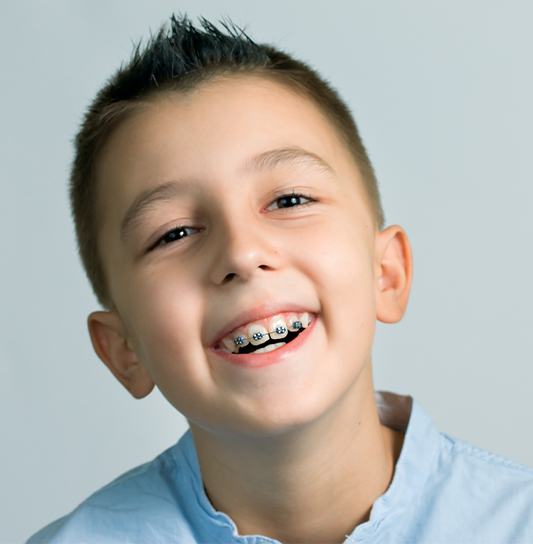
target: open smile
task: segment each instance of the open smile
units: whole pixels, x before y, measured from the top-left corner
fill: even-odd
[[[284,361],[291,356],[298,350],[303,347],[312,333],[318,320],[318,316],[314,314],[308,327],[298,332],[283,338],[283,342],[270,343],[265,347],[265,351],[260,350],[253,353],[232,353],[219,347],[209,349],[224,360],[236,365],[248,368],[260,368]]]

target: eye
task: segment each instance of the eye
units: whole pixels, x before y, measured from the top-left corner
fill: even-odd
[[[168,245],[180,240],[188,236],[187,231],[198,230],[193,227],[183,226],[178,226],[164,233],[148,250],[149,251],[153,250],[160,246]]]
[[[189,227],[182,225],[169,230],[159,238],[148,249],[149,252],[160,247],[169,245],[179,241],[188,236],[187,231],[199,230],[194,227]],[[273,201],[281,204],[281,210],[298,207],[307,206],[315,202],[315,199],[301,193],[295,193],[294,191],[291,193],[285,193],[281,194]],[[309,201],[301,203],[302,199]]]
[[[299,193],[295,193],[294,191],[290,194],[281,194],[273,201],[283,206],[279,209],[285,209],[293,207],[300,207],[308,205],[315,201],[314,199],[309,196]],[[301,202],[302,199],[307,200],[307,202]]]

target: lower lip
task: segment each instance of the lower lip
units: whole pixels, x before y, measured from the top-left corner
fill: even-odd
[[[255,354],[234,354],[220,349],[208,348],[213,352],[220,357],[231,363],[242,367],[251,368],[260,368],[282,362],[289,357],[305,343],[313,330],[318,317],[313,315],[311,324],[292,341],[284,346],[270,352]]]

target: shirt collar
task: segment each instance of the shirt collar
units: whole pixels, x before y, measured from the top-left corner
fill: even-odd
[[[387,491],[374,502],[368,521],[361,524],[349,535],[346,544],[372,537],[380,525],[388,518],[397,518],[412,502],[424,485],[431,472],[438,450],[440,436],[431,419],[417,402],[410,395],[402,395],[387,391],[375,391],[375,397],[379,418],[382,424],[405,433],[402,449],[396,464],[392,481]],[[227,538],[231,535],[236,541],[250,544],[254,542],[277,542],[268,538],[258,539],[252,536],[243,537],[238,535],[237,527],[231,518],[223,512],[216,511],[208,499],[204,489],[195,445],[190,428],[180,439],[174,448],[175,455],[185,460],[188,467],[193,496],[188,498],[194,501],[196,508],[194,512],[190,512],[197,521],[199,526],[204,528],[211,527],[210,537]],[[176,459],[178,465],[184,464],[180,459]]]

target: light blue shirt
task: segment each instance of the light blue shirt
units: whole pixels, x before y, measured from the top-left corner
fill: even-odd
[[[459,440],[437,430],[428,415],[412,397],[386,392],[375,392],[380,420],[385,425],[405,432],[403,447],[389,489],[373,503],[369,520],[356,527],[346,538],[345,544],[366,543],[417,544],[533,544],[533,470]],[[67,543],[212,544],[280,544],[277,540],[259,535],[240,536],[232,519],[224,513],[214,509],[204,491],[194,442],[189,429],[177,443],[152,460],[125,473],[89,497],[70,513],[47,526],[30,538],[28,544],[43,542],[54,544]]]

